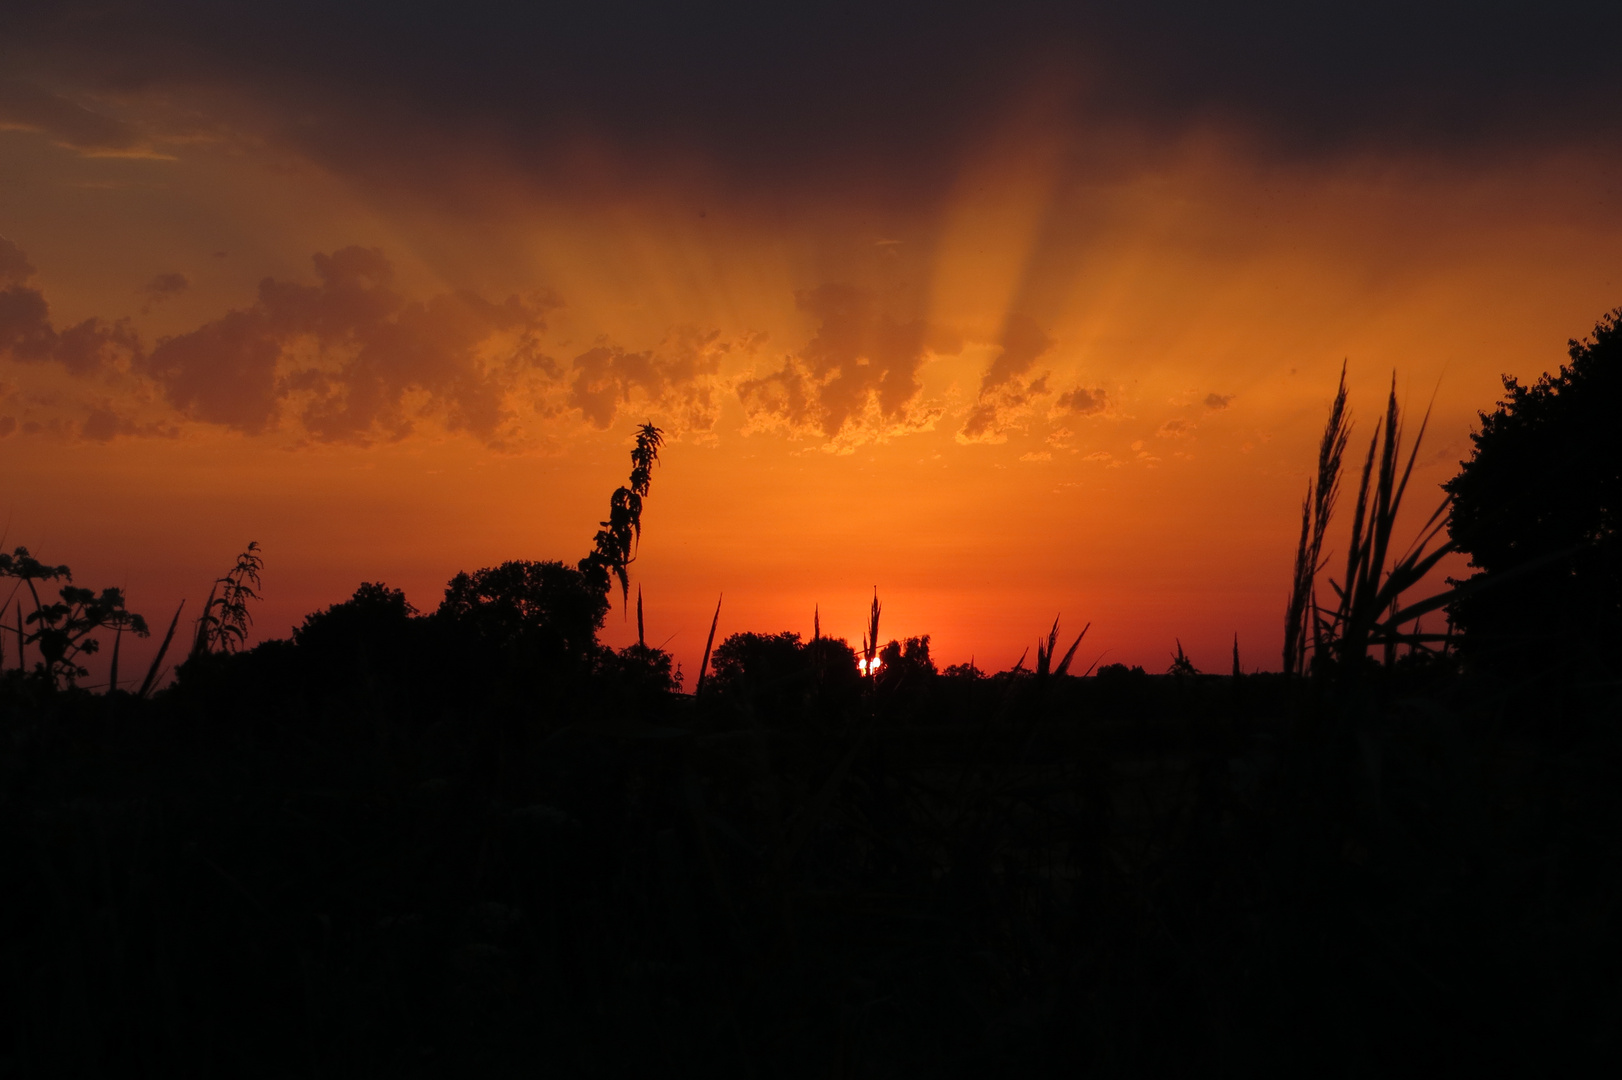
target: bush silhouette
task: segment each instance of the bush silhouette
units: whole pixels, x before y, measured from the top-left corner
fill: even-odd
[[[1478,571],[1469,581],[1479,586],[1450,605],[1451,616],[1462,630],[1461,651],[1468,662],[1482,664],[1511,661],[1537,671],[1575,664],[1588,666],[1614,654],[1622,636],[1622,564],[1619,560],[1618,521],[1622,514],[1622,450],[1613,428],[1622,399],[1622,308],[1600,320],[1590,340],[1569,342],[1570,364],[1527,387],[1505,375],[1506,395],[1493,413],[1483,413],[1472,456],[1445,486],[1453,498],[1451,535]]]

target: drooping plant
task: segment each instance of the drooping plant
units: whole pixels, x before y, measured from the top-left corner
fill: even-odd
[[[628,566],[634,559],[640,539],[640,523],[643,499],[650,493],[652,467],[658,462],[658,451],[663,441],[663,432],[650,422],[639,426],[631,456],[633,466],[628,485],[618,488],[611,497],[609,520],[603,522],[594,539],[593,549],[578,565],[579,570],[605,594],[611,586],[611,576],[618,579],[622,589],[622,601],[628,604]]]

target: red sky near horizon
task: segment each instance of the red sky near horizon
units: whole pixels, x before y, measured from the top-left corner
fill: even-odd
[[[1584,121],[1618,97],[1609,82],[1496,98],[1508,30],[1452,64],[1447,87],[1415,81],[1430,60],[1392,51],[1362,86],[1395,84],[1408,95],[1345,101],[1314,75],[1258,68],[1254,56],[1208,57],[1195,27],[1169,50],[1206,81],[1142,74],[1131,25],[942,27],[927,49],[895,51],[896,25],[869,26],[866,46],[807,29],[805,50],[754,24],[727,31],[723,78],[684,49],[701,30],[655,26],[629,41],[616,79],[556,51],[527,56],[478,35],[375,13],[313,28],[312,45],[264,26],[205,25],[156,3],[132,31],[118,13],[41,10],[0,53],[0,442],[3,543],[73,567],[80,585],[118,585],[160,631],[183,596],[191,613],[249,539],[267,558],[256,638],[283,636],[306,612],[345,599],[361,581],[385,581],[430,611],[453,573],[516,558],[578,560],[628,471],[634,425],[649,419],[667,431],[633,575],[646,596],[648,634],[694,671],[718,593],[721,631],[809,631],[815,607],[826,631],[857,641],[874,587],[884,604],[882,637],[930,633],[937,661],[1008,667],[1057,614],[1072,633],[1093,624],[1079,656],[1163,670],[1178,639],[1202,669],[1226,670],[1235,633],[1246,668],[1275,668],[1301,498],[1342,362],[1359,431],[1369,436],[1393,373],[1413,424],[1431,407],[1408,527],[1428,516],[1506,373],[1534,379],[1622,299],[1622,186],[1615,133]],[[580,23],[556,30],[566,42],[612,40],[618,29]],[[635,640],[617,600],[603,639]],[[798,75],[855,71],[841,86]],[[513,38],[542,32],[514,15]]]

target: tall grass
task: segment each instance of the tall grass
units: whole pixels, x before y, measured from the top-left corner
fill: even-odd
[[[1302,522],[1285,621],[1282,670],[1287,674],[1301,674],[1305,669],[1309,628],[1315,625],[1313,613],[1315,608],[1314,588],[1317,575],[1327,566],[1321,553],[1339,493],[1343,455],[1349,436],[1349,420],[1347,414],[1346,368],[1343,364],[1338,387],[1320,444],[1315,477],[1310,479],[1302,507]]]
[[[1335,603],[1319,603],[1316,578],[1330,563],[1322,550],[1340,490],[1343,454],[1350,434],[1344,368],[1320,445],[1317,476],[1308,484],[1286,618],[1284,671],[1299,675],[1309,668],[1308,632],[1312,669],[1352,679],[1360,677],[1372,648],[1380,648],[1386,665],[1394,664],[1399,647],[1427,651],[1448,636],[1402,628],[1453,601],[1458,590],[1448,589],[1414,602],[1406,597],[1455,547],[1452,540],[1439,540],[1446,527],[1450,500],[1445,496],[1401,555],[1394,554],[1393,537],[1429,417],[1428,409],[1404,456],[1404,426],[1393,377],[1386,408],[1371,437],[1359,479],[1342,578],[1327,580]]]

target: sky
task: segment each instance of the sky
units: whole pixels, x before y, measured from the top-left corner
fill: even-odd
[[[1072,634],[1092,624],[1078,657],[1164,670],[1178,641],[1201,669],[1227,671],[1236,634],[1245,668],[1276,669],[1301,500],[1342,364],[1361,437],[1368,438],[1393,380],[1414,428],[1429,407],[1408,528],[1429,516],[1506,374],[1535,379],[1622,300],[1622,71],[1597,44],[1617,40],[1622,10],[1590,4],[734,4],[16,3],[6,5],[0,64],[0,542],[73,567],[79,585],[118,586],[160,631],[183,598],[191,615],[250,539],[267,560],[254,639],[283,636],[307,614],[380,580],[432,611],[452,574],[513,559],[580,559],[627,472],[635,425],[650,420],[666,431],[632,580],[645,594],[647,634],[694,672],[718,596],[721,632],[823,629],[857,641],[875,588],[886,638],[930,633],[937,662],[1007,668],[1057,616]],[[624,645],[636,631],[617,599],[602,639]]]

